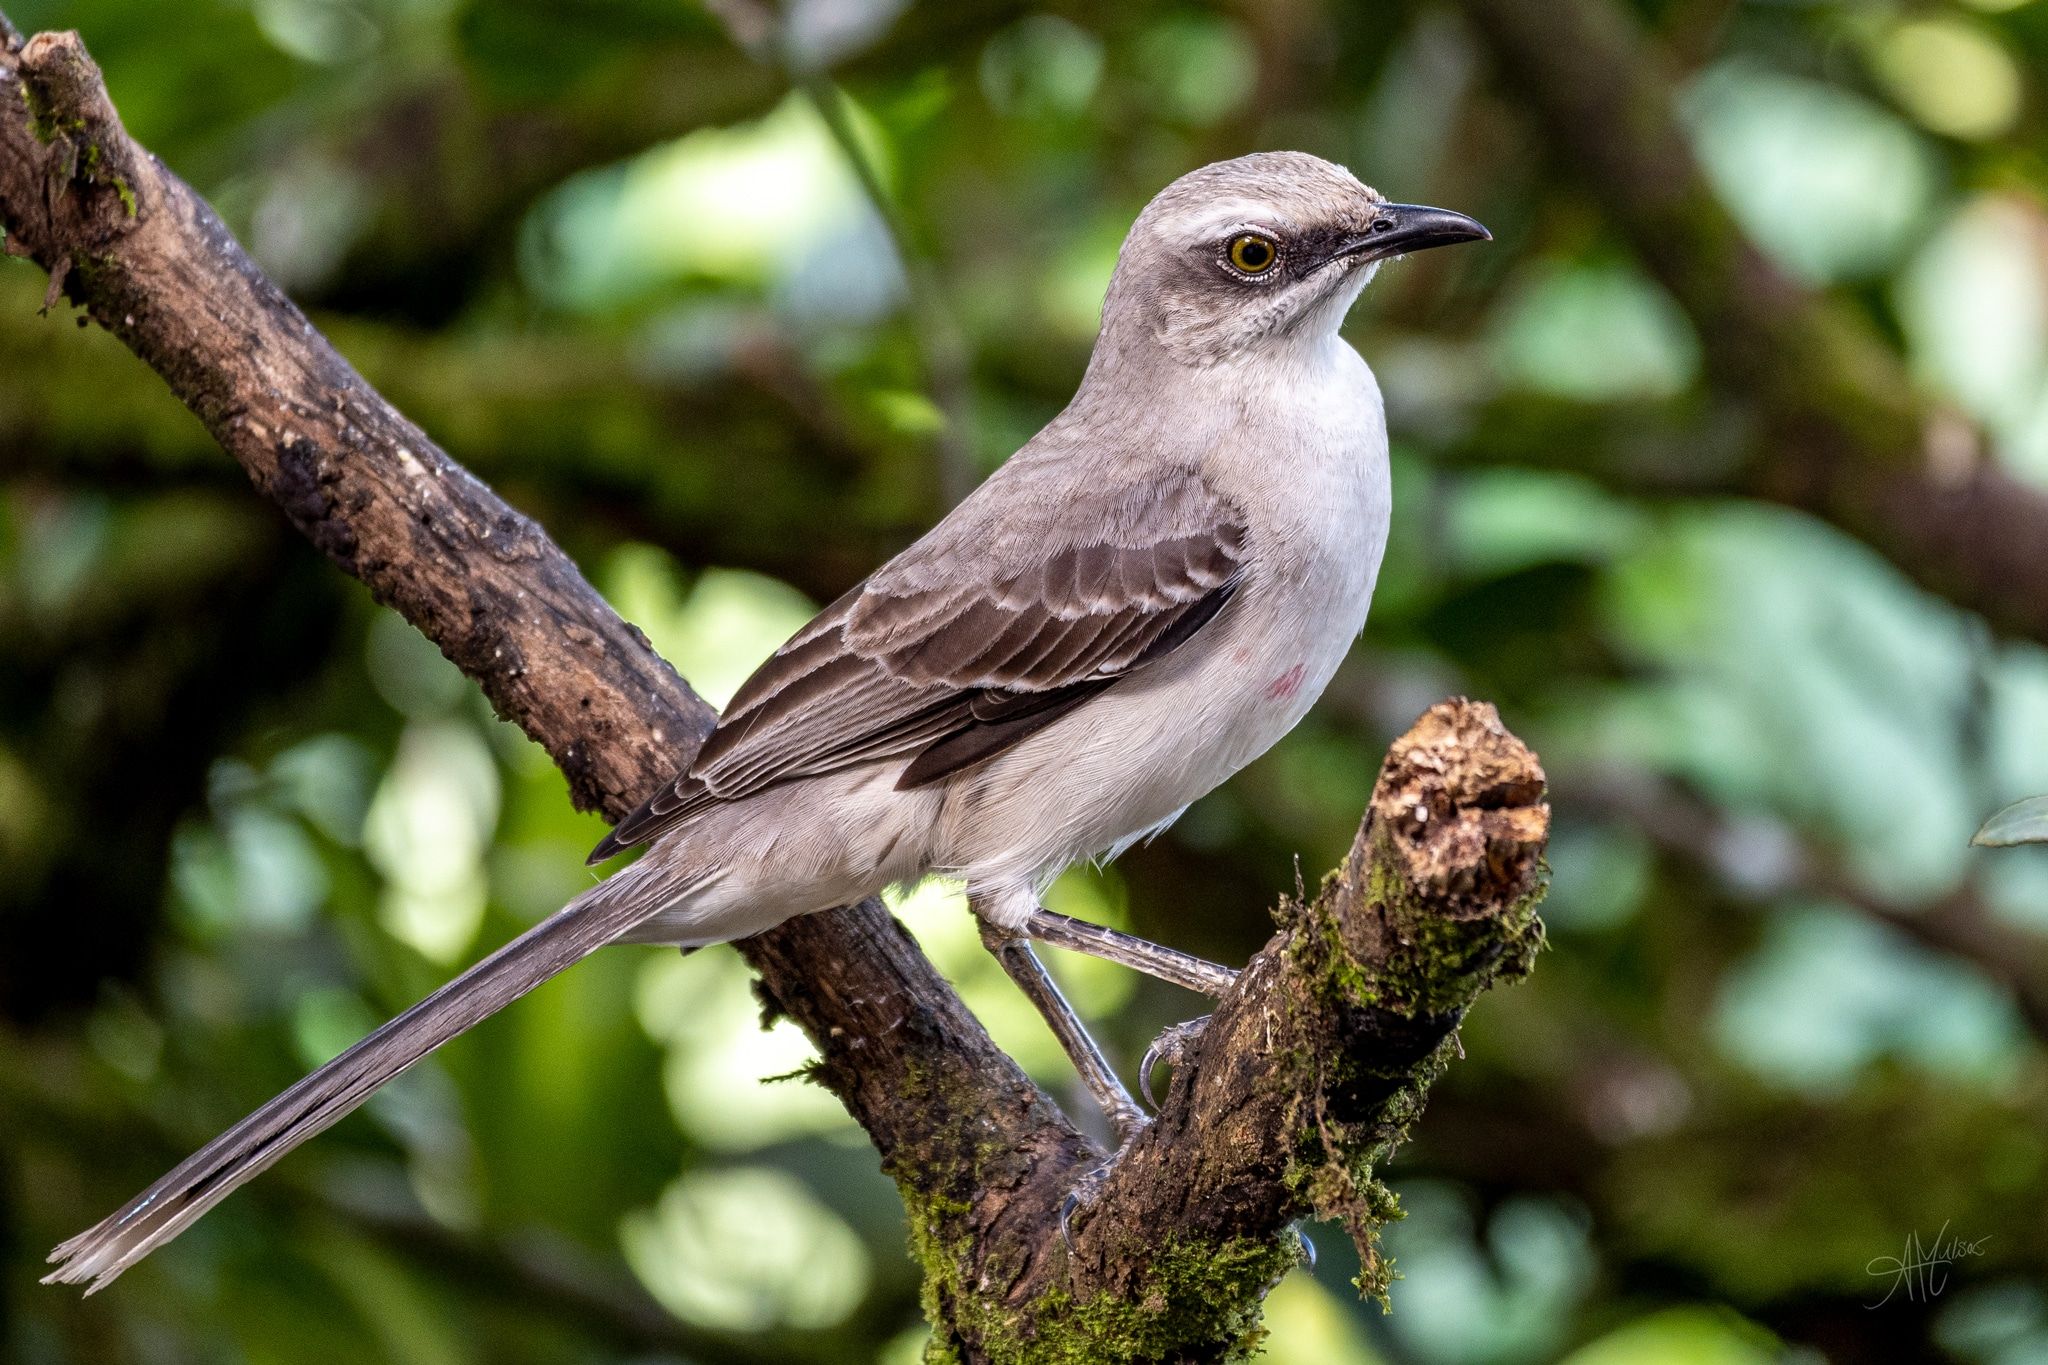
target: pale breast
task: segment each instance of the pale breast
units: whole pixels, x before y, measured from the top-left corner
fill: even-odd
[[[1226,609],[1189,643],[953,785],[940,826],[938,863],[978,881],[1028,878],[1107,851],[1161,826],[1287,734],[1322,692],[1363,626],[1386,539],[1390,502],[1385,431],[1377,387],[1357,354],[1335,341],[1342,354],[1288,378],[1297,384],[1293,402],[1251,406],[1232,434],[1234,447],[1205,462],[1205,474],[1247,512],[1251,528],[1244,586]]]

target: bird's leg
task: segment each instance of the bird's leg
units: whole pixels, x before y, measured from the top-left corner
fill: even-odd
[[[1202,994],[1219,997],[1235,983],[1238,973],[1229,968],[1107,927],[1061,915],[1035,905],[1025,916],[1022,932],[1034,939],[1103,958]],[[1148,1050],[1139,1074],[1139,1088],[1156,1110],[1151,1088],[1151,1074],[1158,1060],[1176,1066],[1208,1020],[1206,1016],[1167,1028]]]
[[[1044,1017],[1083,1080],[1111,1122],[1117,1141],[1117,1153],[1083,1175],[1062,1202],[1058,1218],[1062,1239],[1071,1247],[1070,1223],[1075,1212],[1090,1205],[1117,1160],[1149,1122],[1115,1074],[1029,945],[1035,939],[1108,960],[1201,993],[1219,997],[1236,981],[1237,973],[1220,965],[1098,925],[1051,912],[1033,903],[1018,928],[1008,928],[976,910],[983,942]],[[1141,1082],[1150,1098],[1149,1073],[1157,1059],[1177,1062],[1185,1047],[1208,1021],[1206,1016],[1169,1029],[1147,1054]]]
[[[1022,934],[978,916],[983,942],[1044,1018],[1084,1082],[1105,1113],[1121,1150],[1143,1130],[1147,1119],[1104,1058],[1100,1050]]]
[[[1237,972],[1219,964],[1096,924],[1035,907],[1025,917],[1022,932],[1028,938],[1115,962],[1137,971],[1212,997],[1221,997],[1237,979]]]

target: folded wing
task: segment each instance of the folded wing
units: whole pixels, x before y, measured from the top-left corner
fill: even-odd
[[[907,759],[898,787],[916,787],[987,760],[1186,642],[1221,610],[1238,586],[1247,531],[1243,517],[1190,469],[1083,494],[1092,507],[1067,506],[1041,524],[984,525],[970,505],[823,612],[771,658],[741,688],[687,772],[622,821],[591,855],[594,862],[663,834],[714,803],[739,799],[781,783],[886,759]],[[1079,540],[1059,528],[1089,527]]]

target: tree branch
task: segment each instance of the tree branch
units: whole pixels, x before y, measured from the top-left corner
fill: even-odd
[[[1465,0],[1464,8],[1507,82],[1522,94],[1559,152],[1558,164],[1592,188],[1646,265],[1688,313],[1699,330],[1708,367],[1719,383],[1752,399],[1763,421],[1729,478],[1733,490],[1803,509],[1868,542],[1923,585],[2014,634],[2048,641],[2048,493],[2018,481],[1986,456],[1980,436],[1959,417],[1919,396],[1898,357],[1860,313],[1794,284],[1746,238],[1704,180],[1674,115],[1667,62],[1631,15],[1609,0]]]
[[[1416,1113],[1466,1008],[1485,987],[1526,970],[1541,933],[1534,916],[1548,816],[1540,767],[1486,705],[1461,702],[1437,706],[1393,750],[1353,856],[1311,905],[1286,908],[1282,927],[1221,1004],[1149,1133],[1108,1175],[1066,1249],[1059,1228],[1063,1196],[1101,1157],[993,1043],[896,923],[875,903],[792,921],[741,946],[771,1007],[796,1017],[822,1054],[816,1073],[866,1129],[905,1196],[940,1347],[964,1358],[1211,1359],[1245,1346],[1265,1290],[1295,1255],[1287,1224],[1310,1211],[1345,1217],[1366,1252],[1372,1290],[1385,1285],[1369,1239],[1391,1203],[1372,1176]],[[577,801],[618,816],[689,760],[713,714],[603,602],[541,529],[500,501],[375,393],[254,266],[196,194],[128,139],[76,34],[44,34],[0,52],[0,216],[13,246],[61,276],[62,290],[157,371],[296,527],[429,637],[564,768]]]
[[[1279,929],[1217,1006],[1153,1122],[1076,1217],[1070,1251],[1048,1234],[1042,1182],[1014,1188],[977,1167],[892,1169],[911,1209],[914,1246],[924,1266],[928,1310],[942,1343],[963,1359],[1209,1360],[1249,1340],[1264,1292],[1298,1254],[1287,1227],[1306,1216],[1342,1219],[1360,1248],[1363,1291],[1383,1297],[1392,1276],[1373,1239],[1397,1205],[1375,1175],[1420,1111],[1428,1087],[1456,1050],[1456,1027],[1484,989],[1527,973],[1543,934],[1536,914],[1549,816],[1541,767],[1486,704],[1453,700],[1435,705],[1392,747],[1351,854],[1310,903],[1282,903]]]

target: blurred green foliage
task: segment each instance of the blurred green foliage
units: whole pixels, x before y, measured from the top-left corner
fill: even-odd
[[[940,513],[946,490],[990,468],[1060,407],[1079,375],[1120,234],[1157,187],[1204,160],[1285,145],[1340,159],[1397,197],[1472,211],[1499,241],[1389,268],[1351,325],[1386,388],[1396,443],[1397,525],[1366,641],[1301,730],[1154,845],[1060,883],[1058,907],[1238,961],[1270,932],[1265,907],[1347,847],[1386,741],[1445,691],[1488,696],[1543,755],[1555,785],[1551,945],[1531,982],[1484,1002],[1394,1177],[1411,1213],[1386,1239],[1404,1274],[1386,1319],[1354,1302],[1342,1236],[1270,1298],[1272,1360],[1441,1364],[2048,1359],[2048,854],[1966,847],[1987,812],[2048,787],[2048,655],[1923,594],[1871,551],[1804,517],[1711,494],[1752,431],[1743,393],[1718,389],[1693,322],[1632,259],[1598,186],[1547,145],[1449,2],[1026,5],[1005,0],[788,0],[779,47],[746,0],[14,0],[18,25],[82,30],[133,132],[199,189],[375,384],[557,536],[702,692],[721,700],[784,634]],[[103,1214],[199,1141],[580,888],[597,821],[571,813],[559,776],[426,645],[296,541],[148,374],[107,337],[37,317],[43,277],[0,261],[0,1335],[0,1358],[56,1362],[912,1361],[922,1338],[895,1195],[841,1111],[799,1076],[809,1049],[786,1023],[768,1032],[731,953],[606,952],[455,1045],[90,1303],[33,1284],[43,1249]],[[2013,471],[2048,482],[2048,4],[2018,0],[1631,0],[1682,80],[1682,118],[1718,194],[1782,267],[1876,320],[1930,394],[1981,426]],[[1086,1114],[1056,1047],[979,948],[957,897],[926,887],[896,907],[1007,1048]],[[1064,956],[1055,965],[1125,1065],[1193,998]],[[1981,1245],[1932,1294],[1893,1295],[1869,1265],[1941,1230]],[[816,103],[825,69],[847,115],[837,134]],[[1651,493],[1672,468],[1700,493]]]

